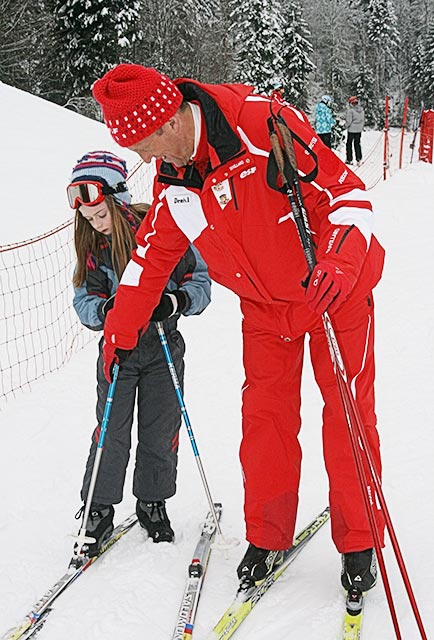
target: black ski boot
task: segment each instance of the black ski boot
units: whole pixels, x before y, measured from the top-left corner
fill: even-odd
[[[95,542],[83,545],[82,551],[87,557],[92,557],[98,554],[103,544],[110,536],[113,531],[113,525],[114,509],[112,505],[102,505],[92,503],[86,527],[86,536],[95,538]],[[83,505],[76,515],[76,519],[82,517],[85,508]]]
[[[365,592],[374,587],[377,581],[377,571],[376,554],[374,548],[370,548],[362,551],[352,552],[342,554],[342,560],[341,583],[345,590],[349,590],[354,587],[358,588],[361,592]]]
[[[147,502],[137,500],[136,509],[136,513],[140,524],[147,532],[149,536],[155,543],[162,542],[172,542],[174,539],[174,532],[171,527],[169,519],[167,515],[164,500],[159,501]]]
[[[250,543],[248,548],[242,560],[237,569],[237,574],[241,584],[241,588],[248,588],[251,586],[260,584],[266,577],[270,573],[283,562],[284,551],[276,551],[259,548]]]

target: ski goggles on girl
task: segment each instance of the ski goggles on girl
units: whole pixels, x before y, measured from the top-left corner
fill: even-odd
[[[71,184],[67,187],[67,195],[69,204],[72,209],[77,209],[81,203],[82,204],[89,206],[95,205],[103,201],[104,197],[107,195],[113,195],[117,193],[126,192],[128,189],[126,183],[122,182],[112,186],[105,185],[95,181],[79,181]]]

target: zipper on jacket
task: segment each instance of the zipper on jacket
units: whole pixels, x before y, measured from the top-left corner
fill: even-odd
[[[338,253],[342,245],[350,231],[354,228],[355,225],[353,224],[345,231],[338,245],[336,250],[336,254]]]
[[[230,177],[229,179],[232,193],[233,195],[235,210],[238,210],[238,205],[235,187],[234,184],[233,177]]]

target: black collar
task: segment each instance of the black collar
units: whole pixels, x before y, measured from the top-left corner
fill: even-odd
[[[194,82],[184,81],[177,85],[186,101],[199,103],[204,118],[208,145],[213,147],[221,165],[225,163],[239,154],[242,149],[241,140],[231,127],[224,114],[214,98]],[[160,166],[158,182],[172,184],[181,184],[201,188],[203,181],[192,163],[185,168],[183,177],[180,177],[179,172],[172,164],[163,161]]]

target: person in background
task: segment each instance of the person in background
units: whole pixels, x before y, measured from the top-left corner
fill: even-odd
[[[284,86],[282,82],[281,81],[277,81],[273,83],[271,94],[271,97],[276,98],[280,100],[284,100]]]
[[[353,164],[353,144],[357,166],[360,166],[362,160],[361,139],[361,135],[364,128],[365,119],[364,110],[360,104],[357,96],[351,96],[348,100],[346,112],[346,126],[348,133],[347,132],[346,153],[346,164],[350,165]]]
[[[104,329],[104,371],[110,381],[114,363],[124,363],[127,351],[135,347],[139,330],[145,330],[169,273],[191,241],[200,250],[212,278],[237,293],[241,304],[245,381],[242,388],[242,439],[240,451],[245,493],[244,509],[248,547],[237,569],[241,585],[263,581],[293,542],[297,512],[302,453],[299,441],[303,355],[307,335],[314,373],[323,397],[323,449],[328,476],[333,541],[343,560],[342,583],[347,590],[354,583],[365,592],[375,584],[376,572],[373,539],[354,460],[348,428],[331,359],[321,314],[330,312],[335,332],[345,355],[347,376],[357,400],[379,478],[382,469],[374,403],[374,303],[372,290],[381,276],[385,252],[372,232],[373,211],[363,183],[332,151],[320,142],[305,114],[291,105],[254,92],[253,86],[205,84],[185,78],[173,81],[155,69],[133,64],[119,64],[94,83],[92,90],[115,142],[136,152],[146,163],[156,159],[157,178],[154,182],[153,203],[137,234],[137,247],[122,277],[113,309],[109,312]],[[290,128],[305,205],[315,241],[317,262],[307,282],[308,269],[288,199],[281,185],[269,133],[270,114],[283,119]],[[382,543],[384,517],[373,495],[373,507]]]
[[[332,97],[329,95],[323,95],[315,110],[315,129],[321,139],[327,147],[331,148],[332,146],[331,142],[332,128],[336,123],[331,109],[332,101]]]
[[[131,446],[131,432],[135,408],[137,404],[138,441],[133,482],[133,493],[137,499],[136,510],[139,522],[154,542],[171,542],[175,536],[166,511],[165,501],[175,494],[179,432],[181,422],[180,410],[155,323],[151,322],[147,330],[141,334],[124,365],[120,368],[103,451],[88,520],[86,533],[96,541],[88,545],[87,554],[91,557],[97,554],[103,542],[113,531],[114,504],[122,502],[125,477]],[[120,278],[136,246],[135,234],[150,205],[132,204],[127,184],[127,168],[124,160],[105,150],[86,153],[74,166],[67,192],[70,206],[75,210],[74,239],[77,261],[73,278],[74,292],[73,305],[83,325],[95,331],[103,330],[107,314],[113,305]],[[190,245],[176,265],[152,314],[152,321],[162,321],[181,386],[184,378],[184,341],[177,327],[179,317],[199,314],[209,305],[211,285],[206,265],[196,249]],[[108,383],[104,376],[101,338],[97,366],[97,426],[93,434],[80,497],[86,502],[108,390]],[[84,505],[76,516],[80,518],[84,510]]]

